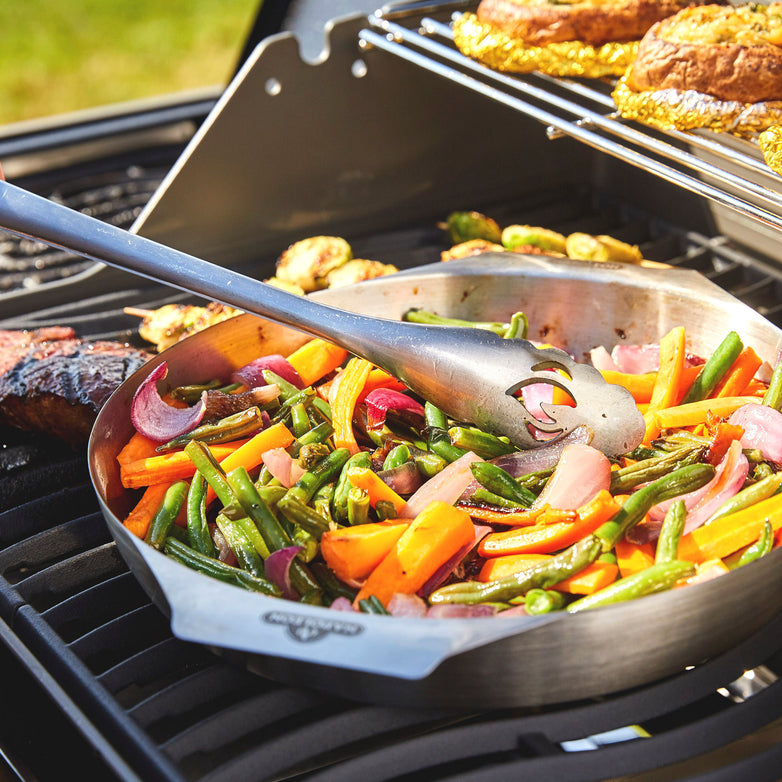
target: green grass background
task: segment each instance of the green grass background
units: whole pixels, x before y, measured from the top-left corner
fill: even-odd
[[[0,0],[0,125],[113,103],[175,92],[186,89],[225,84],[231,76],[260,0]]]

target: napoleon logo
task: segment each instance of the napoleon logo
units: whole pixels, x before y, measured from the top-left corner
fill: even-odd
[[[365,629],[360,625],[354,623],[332,619],[321,619],[294,614],[281,611],[272,611],[263,615],[262,620],[270,624],[285,626],[289,635],[295,640],[302,643],[314,642],[332,633],[345,636],[357,636]]]

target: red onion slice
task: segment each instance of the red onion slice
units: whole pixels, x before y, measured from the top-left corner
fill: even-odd
[[[760,450],[764,458],[778,465],[782,463],[782,413],[771,407],[766,405],[750,403],[739,408],[729,417],[728,422],[733,425],[741,426],[745,431],[740,440],[743,448]]]
[[[459,550],[448,560],[440,566],[418,591],[418,595],[425,598],[441,585],[453,572],[464,559],[478,544],[486,535],[493,531],[491,527],[487,525],[478,525],[474,524],[474,539]]]
[[[290,546],[271,553],[264,563],[266,577],[282,590],[282,597],[291,600],[298,600],[299,596],[292,586],[290,580],[290,568],[291,564],[302,547],[298,546]]]
[[[184,408],[175,408],[167,404],[161,397],[157,389],[157,382],[167,376],[167,363],[162,361],[147,377],[138,388],[132,400],[130,414],[133,425],[139,433],[156,442],[166,442],[190,431],[200,424],[205,414],[207,394],[203,392],[200,401],[192,407]]]
[[[390,469],[379,472],[378,475],[383,481],[399,495],[406,496],[413,494],[422,484],[422,480],[418,469],[413,461],[409,461]]]
[[[392,616],[401,617],[413,617],[422,618],[426,616],[427,608],[425,601],[416,595],[400,593],[395,593],[388,602],[387,609]]]
[[[603,453],[587,444],[569,444],[563,450],[552,475],[532,507],[539,507],[545,503],[554,508],[564,510],[574,510],[582,506],[595,497],[598,492],[609,489],[611,481],[611,463]]]
[[[445,467],[442,471],[425,482],[409,499],[399,514],[400,518],[414,518],[433,501],[438,500],[451,504],[456,502],[473,479],[470,465],[474,462],[483,460],[472,452],[468,452]]]
[[[425,618],[482,618],[495,616],[496,612],[496,608],[492,606],[484,604],[471,605],[449,604],[437,604],[429,608]]]
[[[404,393],[388,388],[378,388],[370,392],[364,400],[367,408],[367,425],[369,429],[376,429],[383,426],[388,412],[392,411],[405,418],[411,418],[417,421],[424,417],[424,407],[417,401]]]
[[[282,448],[275,448],[265,452],[262,455],[263,462],[271,474],[286,488],[291,488],[299,479],[304,474],[305,470],[299,465],[297,460],[294,460],[286,450]]]
[[[231,376],[232,381],[244,384],[247,388],[252,388],[267,385],[263,375],[264,370],[270,370],[289,383],[300,389],[304,387],[304,383],[296,370],[285,357],[279,354],[271,354],[252,361],[237,370]]]
[[[336,611],[350,612],[354,612],[358,611],[354,607],[352,603],[348,598],[344,597],[338,597],[331,603],[330,608]]]

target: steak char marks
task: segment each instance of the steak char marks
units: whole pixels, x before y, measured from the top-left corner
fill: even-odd
[[[77,444],[85,443],[98,412],[113,391],[152,356],[148,353],[118,342],[102,341],[89,342],[79,339],[71,328],[52,327],[29,331],[0,331],[0,423],[27,430],[41,431]]]

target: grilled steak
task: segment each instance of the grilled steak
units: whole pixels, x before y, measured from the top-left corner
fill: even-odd
[[[0,331],[0,423],[28,430],[42,431],[75,443],[83,443],[87,438],[98,411],[112,392],[152,355],[121,343],[105,341],[88,342],[77,338],[71,328],[48,328],[34,331]]]

